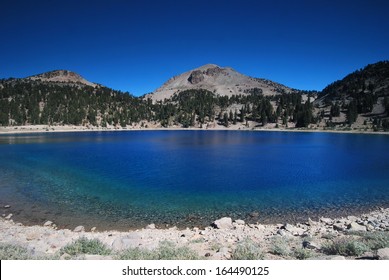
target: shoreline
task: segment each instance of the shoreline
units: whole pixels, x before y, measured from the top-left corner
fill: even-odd
[[[187,128],[177,127],[169,127],[167,128],[161,127],[139,128],[141,127],[125,128],[113,128],[115,127],[108,128],[96,127],[74,126],[70,125],[62,126],[36,125],[32,125],[29,126],[0,127],[0,136],[5,135],[19,135],[23,134],[52,133],[81,132],[117,132],[140,131],[242,131],[265,132],[303,132],[312,133],[316,132],[321,133],[334,133],[357,134],[366,134],[389,135],[389,132],[382,131],[360,130],[351,130],[315,129],[293,128],[249,128],[240,125],[228,127],[220,126],[209,128],[203,128],[191,127]]]
[[[65,229],[56,229],[52,222],[44,225],[27,226],[15,222],[10,218],[0,218],[0,245],[8,244],[25,248],[36,257],[48,259],[55,258],[65,259],[73,256],[63,254],[63,248],[81,238],[88,240],[98,240],[112,251],[108,259],[115,259],[114,254],[119,254],[132,249],[149,251],[157,249],[160,244],[167,241],[178,248],[186,247],[205,259],[220,259],[225,260],[233,258],[237,248],[246,242],[253,242],[261,248],[264,259],[300,259],[299,254],[304,253],[306,257],[317,259],[353,259],[360,257],[370,259],[379,259],[376,251],[367,249],[358,256],[329,254],[325,246],[337,240],[349,239],[356,242],[365,236],[381,235],[389,241],[389,208],[380,208],[380,209],[356,216],[351,216],[335,218],[321,218],[315,221],[308,219],[305,223],[287,224],[263,224],[259,223],[251,224],[241,220],[233,220],[227,216],[214,221],[214,226],[210,226],[203,229],[195,228],[178,229],[174,227],[160,230],[151,224],[142,229],[125,231],[119,231],[111,230],[98,232],[93,230],[88,232],[81,224],[73,230]],[[77,255],[74,259],[107,259],[107,256],[85,254]],[[279,251],[281,245],[286,247]],[[288,251],[297,253],[293,255]]]

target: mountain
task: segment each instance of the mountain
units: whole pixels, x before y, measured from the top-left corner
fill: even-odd
[[[328,98],[332,98],[357,97],[362,94],[372,94],[378,96],[385,96],[389,95],[389,61],[382,61],[374,64],[370,64],[363,68],[352,73],[348,75],[342,79],[335,82],[329,85],[321,91],[321,96]]]
[[[99,86],[96,84],[88,81],[78,74],[74,72],[66,70],[56,70],[52,71],[36,75],[25,78],[33,81],[47,82],[56,83],[72,84],[85,85],[94,87]]]
[[[242,74],[229,67],[223,67],[213,64],[208,64],[189,71],[177,76],[172,77],[153,93],[146,95],[146,98],[150,98],[154,101],[158,101],[171,98],[175,94],[186,90],[197,89],[204,89],[214,93],[220,96],[245,95],[258,93],[267,96],[292,92],[292,90],[285,86],[268,80],[250,77]]]
[[[365,67],[350,74],[344,78],[329,85],[321,92],[295,90],[271,81],[249,77],[239,73],[231,68],[208,64],[174,77],[153,93],[142,97],[135,97],[126,92],[122,92],[89,82],[76,73],[65,70],[59,70],[19,79],[0,79],[0,126],[51,125],[74,125],[91,127],[140,128],[175,127],[218,128],[229,127],[233,129],[284,128],[293,128],[302,127],[321,130],[389,131],[389,62],[383,61]]]

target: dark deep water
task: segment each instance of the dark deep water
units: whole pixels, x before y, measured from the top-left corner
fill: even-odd
[[[153,222],[160,226],[175,225],[180,227],[209,224],[215,219],[225,215],[250,221],[248,214],[254,211],[260,212],[258,221],[263,223],[293,221],[304,221],[309,217],[346,215],[389,205],[389,135],[377,135],[319,133],[213,131],[135,131],[131,132],[97,132],[8,135],[0,135],[0,205],[11,204],[11,209],[1,209],[2,213],[14,213],[13,219],[28,224],[42,223],[47,220],[51,220],[61,227],[73,227],[79,225],[90,227],[122,229],[140,227]]]

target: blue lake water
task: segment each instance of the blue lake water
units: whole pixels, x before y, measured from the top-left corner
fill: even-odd
[[[3,213],[12,212],[16,221],[32,224],[52,220],[61,227],[72,227],[77,225],[96,226],[101,229],[109,228],[124,229],[140,227],[153,222],[160,226],[200,226],[209,224],[215,219],[224,216],[262,222],[304,221],[309,217],[346,215],[389,205],[389,136],[353,134],[227,131],[132,131],[128,132],[92,132],[16,135],[0,136],[0,204],[11,204],[11,209],[2,209]],[[250,217],[251,212],[259,212],[259,217]]]

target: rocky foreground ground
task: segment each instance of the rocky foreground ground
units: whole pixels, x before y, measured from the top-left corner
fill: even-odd
[[[225,217],[215,221],[212,226],[203,229],[195,228],[180,230],[174,227],[167,229],[158,229],[152,224],[143,229],[126,232],[111,231],[97,232],[95,228],[86,229],[81,225],[72,230],[66,229],[58,230],[53,222],[47,221],[43,226],[25,226],[12,220],[12,215],[0,218],[0,259],[7,259],[218,259],[338,259],[389,259],[389,208],[385,209],[381,209],[359,216],[350,216],[336,219],[322,218],[318,221],[309,220],[305,223],[264,225],[264,224],[248,224],[241,220],[235,220]]]

